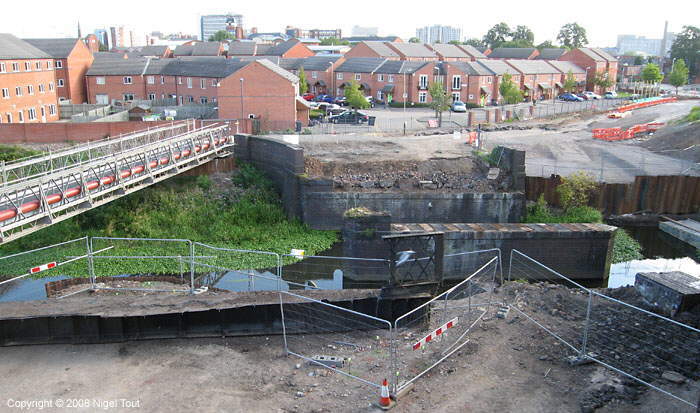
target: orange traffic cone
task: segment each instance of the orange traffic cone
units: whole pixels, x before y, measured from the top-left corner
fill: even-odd
[[[381,394],[379,403],[379,407],[384,410],[388,410],[394,406],[395,402],[390,398],[387,379],[384,379],[381,389]]]

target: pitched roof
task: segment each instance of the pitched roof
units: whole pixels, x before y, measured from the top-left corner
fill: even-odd
[[[194,44],[194,47],[192,51],[192,56],[217,56],[220,54],[221,46],[221,42],[203,42]]]
[[[338,56],[310,56],[312,57],[300,58],[288,58],[278,59],[278,62],[272,61],[272,62],[277,64],[287,70],[299,70],[300,67],[303,67],[305,71],[325,71],[341,57]]]
[[[119,59],[123,60],[127,57],[127,55],[123,53],[107,52],[93,52],[93,56],[95,60],[99,60],[112,59],[110,60]]]
[[[23,39],[28,43],[43,51],[50,56],[54,58],[67,58],[76,45],[79,40],[78,38],[59,38],[57,39],[50,38],[46,39]]]
[[[572,62],[568,61],[550,60],[546,60],[546,62],[554,67],[562,73],[566,74],[570,71],[573,73],[585,73],[585,69],[582,68]]]
[[[506,73],[511,74],[520,74],[518,71],[503,61],[501,60],[480,59],[475,62],[485,67],[489,70],[496,75],[502,75]]]
[[[256,62],[262,65],[274,72],[287,79],[293,83],[299,83],[299,78],[295,75],[290,72],[271,62],[265,59],[263,59]]]
[[[590,58],[596,61],[605,61],[605,59],[601,56],[593,51],[592,49],[588,48],[580,48],[577,50],[579,50],[584,54]]]
[[[567,50],[563,48],[543,48],[538,56],[535,57],[535,59],[542,60],[555,60],[562,56]]]
[[[265,52],[265,54],[277,56],[282,56],[296,45],[302,43],[297,39],[290,39],[286,41],[273,46]]]
[[[418,70],[431,63],[430,62],[418,61],[406,61],[386,60],[383,64],[374,71],[375,73],[394,74],[410,74],[414,73]]]
[[[30,59],[43,58],[49,58],[52,57],[45,52],[31,44],[18,38],[12,34],[0,33],[0,59],[26,58]]]
[[[345,37],[341,40],[346,40],[351,43],[367,42],[371,41],[382,42],[394,42],[401,39],[397,36],[352,36],[350,37]]]
[[[192,45],[178,45],[173,52],[174,57],[175,56],[188,56],[192,55],[192,50],[193,52],[194,46]]]
[[[163,59],[167,64],[162,68],[158,74],[177,76],[190,76],[220,78],[224,78],[241,69],[249,63],[230,59],[197,59],[185,60],[175,59],[168,62],[169,59]]]
[[[363,41],[361,43],[367,46],[381,57],[399,57],[398,53],[397,53],[382,41]]]
[[[447,58],[466,58],[471,57],[465,51],[456,46],[452,44],[441,44],[437,43],[429,46],[437,53]]]
[[[526,59],[530,57],[537,49],[533,48],[502,48],[494,48],[487,58],[515,59]]]
[[[229,42],[228,55],[231,56],[235,56],[239,55],[244,56],[252,56],[256,54],[257,43],[250,41],[235,41],[230,43]]]
[[[397,50],[404,55],[408,57],[434,58],[438,58],[435,52],[424,45],[426,44],[414,43],[391,43],[387,45],[389,45]]]
[[[463,50],[468,54],[477,59],[485,59],[488,57],[485,55],[479,50],[475,47],[470,45],[459,45],[458,47]]]
[[[156,57],[163,56],[169,48],[167,45],[153,45],[149,46],[145,46],[138,48],[129,54],[133,54],[137,56],[154,56]]]
[[[336,72],[370,73],[374,72],[378,68],[387,60],[383,58],[366,58],[352,58],[348,59],[335,69]]]
[[[148,59],[144,58],[116,59],[110,58],[96,58],[86,74],[87,75],[141,75],[144,71]]]
[[[510,65],[516,68],[520,72],[524,74],[542,74],[559,73],[559,71],[552,66],[541,60],[513,59],[508,59],[504,61]]]
[[[483,75],[490,76],[496,74],[484,66],[476,62],[447,62],[446,65],[452,66],[456,68],[462,72],[468,75]]]
[[[609,62],[615,62],[618,60],[617,59],[602,49],[598,48],[591,48],[592,51],[601,56],[601,57]]]

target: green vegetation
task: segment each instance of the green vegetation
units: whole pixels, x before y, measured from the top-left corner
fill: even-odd
[[[310,118],[313,119],[317,119],[322,118],[326,114],[323,110],[319,109],[311,109],[309,115]]]
[[[479,158],[485,162],[492,167],[497,167],[502,154],[504,148],[497,146],[492,149],[491,152],[481,151],[474,151],[473,153]]]
[[[347,105],[355,109],[365,109],[370,107],[370,104],[364,95],[360,92],[359,88],[359,84],[353,79],[350,84],[351,85],[346,86],[344,91],[344,95],[346,99]]]
[[[588,44],[586,29],[574,22],[566,24],[561,28],[557,36],[557,41],[563,46],[570,49],[579,48]]]
[[[592,191],[596,188],[596,184],[591,177],[584,173],[576,173],[564,179],[557,189],[563,209],[562,211],[553,211],[544,199],[544,195],[540,195],[537,202],[527,208],[526,216],[523,222],[528,223],[602,223],[602,216],[601,212],[587,205]],[[632,238],[623,229],[619,229],[614,233],[613,263],[625,262],[630,260],[643,258],[640,244]]]
[[[685,85],[688,83],[689,70],[685,63],[684,59],[679,59],[673,63],[673,69],[669,76],[669,81],[676,89],[676,94],[678,94],[678,87]]]
[[[291,248],[304,249],[307,255],[313,255],[330,247],[337,239],[336,232],[312,230],[297,220],[288,220],[272,183],[254,167],[244,164],[233,177],[234,187],[224,192],[215,192],[210,177],[176,177],[166,182],[130,195],[12,242],[0,248],[0,255],[6,255],[85,236],[144,238],[186,239],[220,247],[289,254]],[[189,273],[189,245],[183,242],[95,241],[92,249],[96,251],[111,245],[115,247],[98,255],[104,256],[127,255],[149,255],[184,256],[185,271]],[[95,259],[96,273],[106,275],[152,273],[181,273],[179,259],[133,260]],[[246,268],[275,268],[276,257],[268,255],[219,251],[196,246],[196,256],[209,256],[196,261],[233,269]],[[52,258],[29,257],[26,263],[14,260],[7,264],[18,265],[18,270],[4,268],[0,261],[0,274],[25,274],[27,269],[37,264],[54,260],[61,262],[71,256],[85,255],[85,241],[57,250],[46,251]],[[61,274],[86,277],[85,260],[61,267]],[[207,267],[196,267],[197,272],[207,271]],[[285,262],[293,262],[294,258],[285,256]],[[53,270],[40,275],[55,275]]]
[[[410,43],[419,43],[421,42],[419,38],[415,37],[411,37],[408,41]]]
[[[564,91],[569,92],[570,92],[574,91],[577,85],[577,83],[573,74],[572,70],[569,70],[568,72],[565,80],[563,86]]]
[[[442,128],[442,113],[450,107],[450,99],[447,94],[443,85],[442,82],[433,82],[429,87],[428,91],[431,97],[430,107],[435,111],[435,115],[438,120],[438,126]]]
[[[40,151],[29,149],[23,147],[10,145],[0,145],[0,161],[8,162],[19,159],[42,154],[42,152]]]
[[[642,68],[641,76],[642,80],[649,83],[655,84],[659,82],[663,79],[663,75],[660,70],[659,66],[653,63],[649,63]]]
[[[499,86],[499,92],[502,97],[503,101],[507,104],[513,104],[522,102],[523,98],[523,94],[520,90],[518,86],[516,86],[512,80],[512,75],[507,73],[503,75],[502,80]]]
[[[690,110],[689,114],[684,117],[682,121],[690,123],[700,121],[700,106],[695,106]]]
[[[609,88],[614,85],[614,82],[609,77],[607,72],[603,73],[599,72],[596,72],[592,80],[593,84],[599,87],[604,91],[605,91]]]
[[[425,103],[418,103],[406,102],[406,107],[409,108],[429,108],[431,104]],[[393,101],[389,103],[390,108],[391,107],[398,108],[403,108],[403,102],[397,101]]]
[[[699,27],[687,25],[683,27],[682,31],[677,35],[671,48],[671,58],[678,59],[682,59],[689,69],[690,74],[693,76],[697,75],[700,68],[700,29]]]
[[[329,37],[331,38],[325,38],[320,41],[320,45],[325,45],[323,46],[330,45],[348,45],[351,43],[347,40],[343,40],[333,37]]]
[[[303,67],[300,67],[299,70],[298,74],[299,82],[299,94],[302,95],[306,93],[309,89],[309,86],[306,77],[305,72]]]
[[[215,34],[210,36],[207,41],[219,41],[219,42],[224,40],[235,39],[235,35],[225,30],[220,30],[215,33]]]

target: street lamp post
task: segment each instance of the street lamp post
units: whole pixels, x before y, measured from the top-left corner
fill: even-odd
[[[588,86],[588,71],[590,68],[590,66],[589,66],[585,68],[585,80],[584,91],[587,90]]]

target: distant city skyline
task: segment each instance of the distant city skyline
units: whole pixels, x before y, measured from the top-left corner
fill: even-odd
[[[661,10],[650,13],[644,7],[632,8],[623,3],[598,0],[591,0],[579,9],[571,7],[556,12],[551,7],[523,6],[521,2],[506,0],[500,3],[496,14],[491,4],[470,4],[468,8],[463,2],[445,1],[440,8],[421,7],[419,12],[412,12],[410,8],[403,8],[399,11],[389,3],[357,0],[352,8],[339,13],[320,7],[312,11],[287,2],[231,4],[225,1],[203,1],[192,5],[190,13],[182,12],[183,8],[163,8],[161,4],[126,0],[111,8],[77,9],[46,0],[36,0],[30,8],[25,4],[13,2],[6,4],[0,17],[0,31],[26,38],[39,37],[77,37],[78,19],[84,34],[115,26],[124,25],[144,33],[159,31],[164,33],[179,32],[199,35],[201,31],[200,20],[201,15],[234,13],[244,15],[246,31],[255,26],[261,32],[283,32],[287,25],[308,29],[317,28],[338,28],[349,34],[359,21],[362,26],[377,27],[381,35],[396,35],[407,40],[415,35],[416,28],[437,24],[460,27],[464,38],[480,38],[494,25],[502,21],[512,26],[525,25],[533,30],[536,43],[548,40],[554,41],[561,26],[570,22],[577,22],[587,29],[589,45],[601,47],[615,46],[619,34],[632,34],[649,38],[662,37],[664,20],[669,20],[669,32],[679,33],[684,25],[698,25],[697,18],[700,13],[700,2],[676,1]],[[478,16],[473,22],[464,16]],[[446,16],[444,12],[445,6],[452,11]]]

